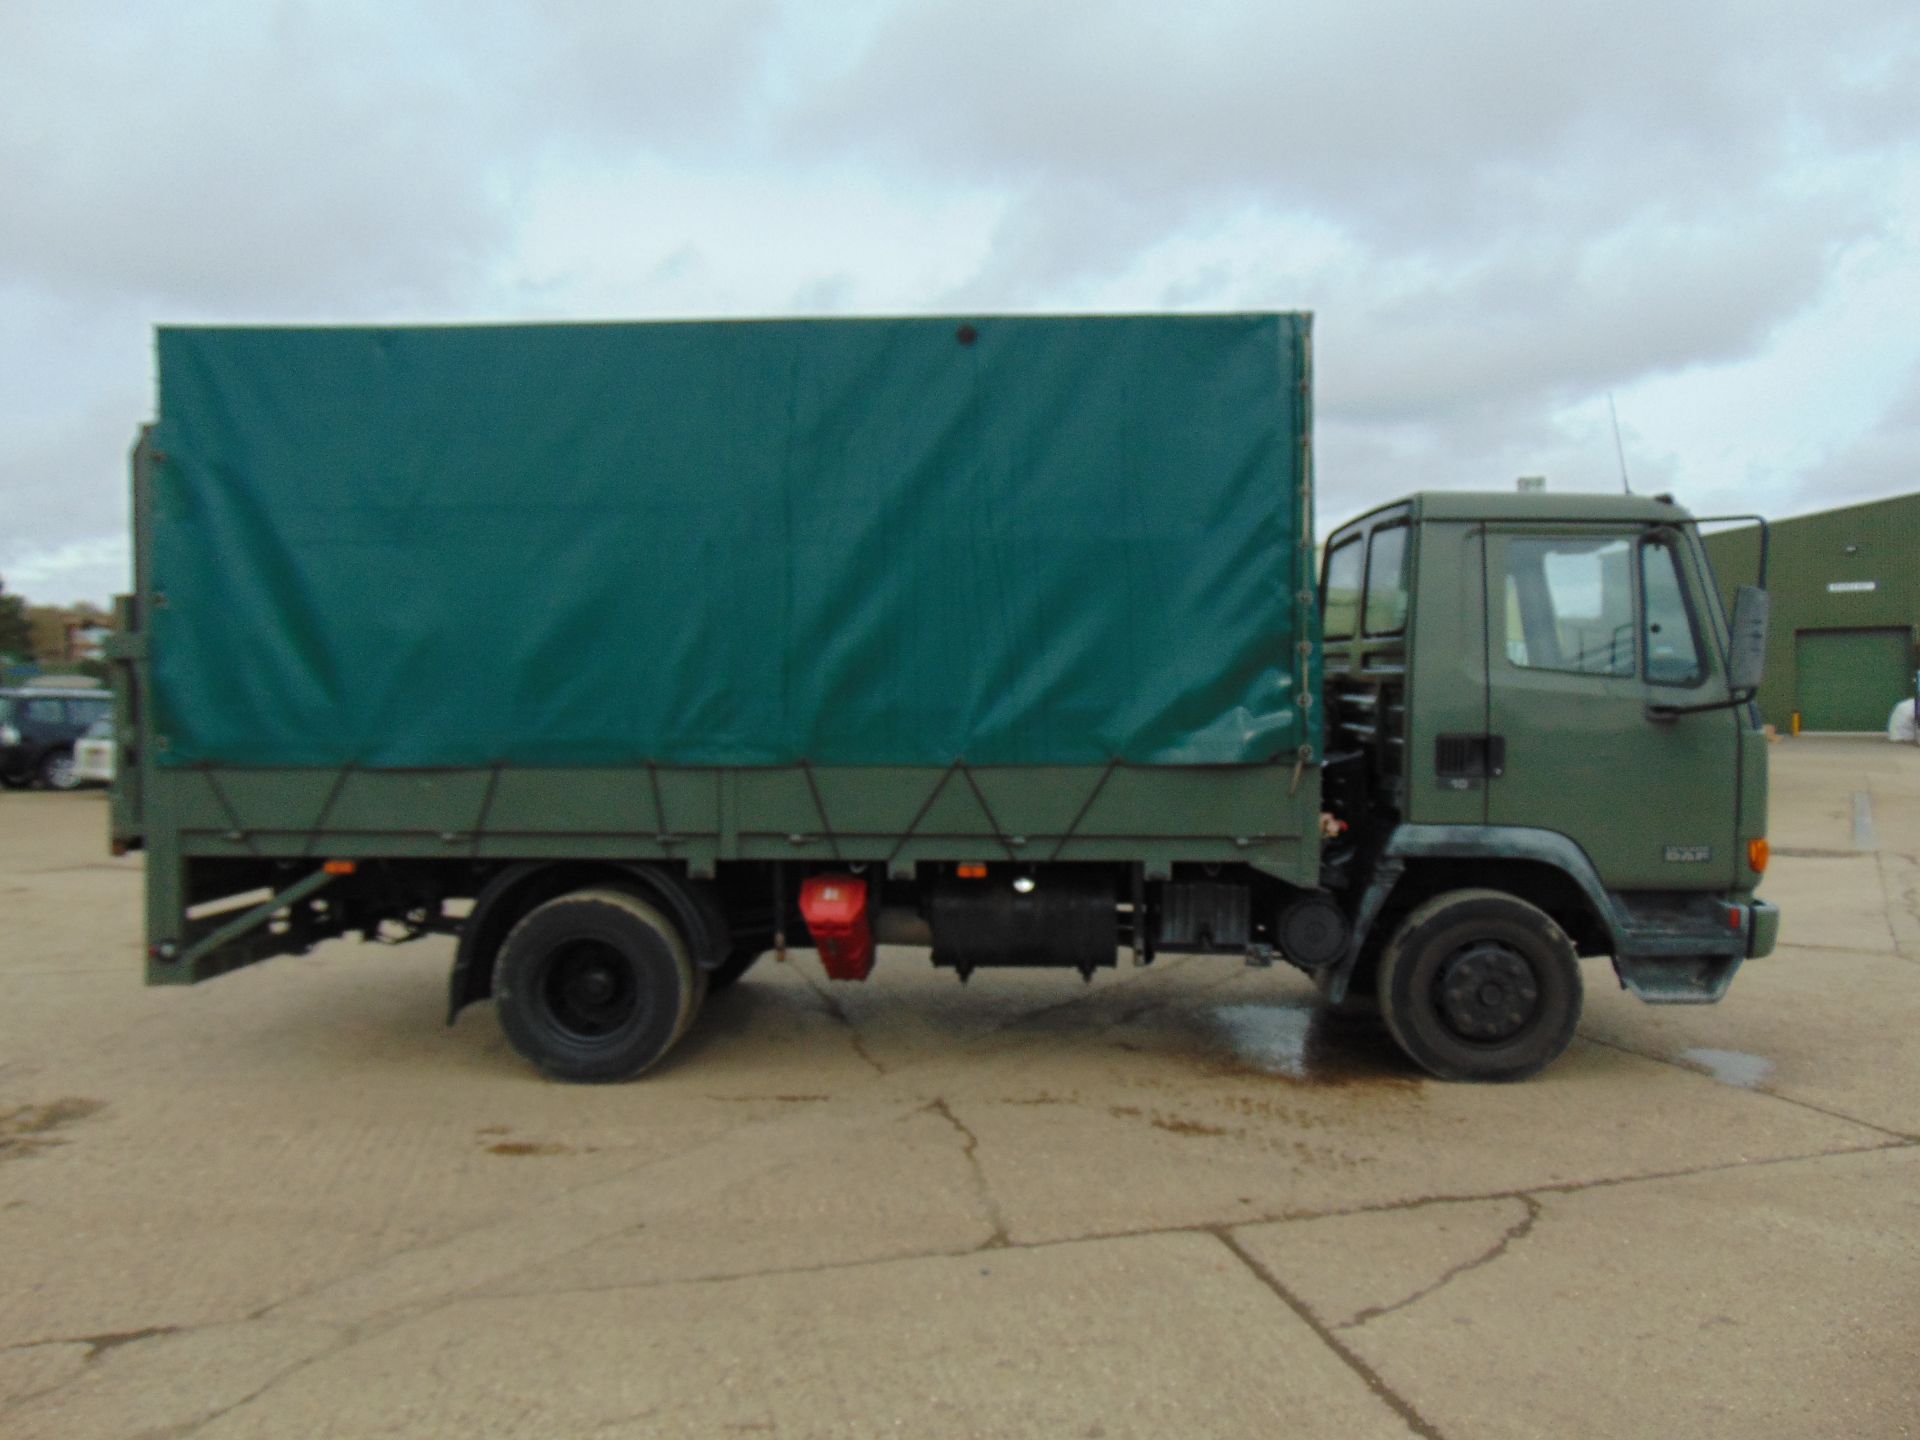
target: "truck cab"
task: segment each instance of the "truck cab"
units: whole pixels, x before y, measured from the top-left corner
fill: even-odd
[[[1649,1002],[1717,1001],[1743,959],[1770,952],[1778,913],[1753,895],[1765,865],[1766,741],[1749,701],[1758,674],[1742,673],[1744,616],[1729,624],[1692,516],[1661,497],[1422,493],[1356,518],[1328,538],[1321,585],[1325,654],[1325,803],[1335,837],[1323,853],[1324,880],[1347,899],[1358,943],[1320,981],[1336,1005],[1373,993],[1396,1037],[1427,1068],[1479,1078],[1505,1078],[1501,1049],[1541,1017],[1551,971],[1513,937],[1531,927],[1578,955],[1610,955],[1621,983]],[[1577,1020],[1577,988],[1536,1048],[1559,1053]],[[1415,967],[1404,951],[1414,932],[1439,934],[1439,950]]]

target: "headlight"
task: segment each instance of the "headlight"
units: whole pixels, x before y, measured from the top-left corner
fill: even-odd
[[[20,732],[12,724],[0,724],[0,745],[12,746],[20,743]]]

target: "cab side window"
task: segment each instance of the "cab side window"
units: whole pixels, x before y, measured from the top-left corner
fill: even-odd
[[[1506,546],[1505,609],[1505,649],[1510,662],[1519,667],[1610,677],[1631,677],[1638,668],[1629,541],[1621,537],[1512,538]]]
[[[66,706],[64,700],[42,697],[27,700],[23,706],[25,718],[29,721],[37,724],[58,725],[64,724],[66,720]]]
[[[1324,636],[1329,639],[1351,638],[1355,633],[1359,618],[1364,554],[1359,535],[1342,541],[1328,552],[1322,600]]]
[[[1398,634],[1405,628],[1408,605],[1406,573],[1408,526],[1401,524],[1376,528],[1369,540],[1370,555],[1367,573],[1363,622],[1364,633],[1369,636]]]
[[[1693,685],[1705,678],[1696,631],[1686,598],[1677,554],[1671,541],[1658,538],[1642,542],[1640,549],[1644,611],[1644,635],[1645,671],[1648,682],[1659,684]]]

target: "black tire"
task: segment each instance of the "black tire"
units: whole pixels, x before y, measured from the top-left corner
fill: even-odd
[[[1512,1082],[1534,1075],[1565,1051],[1579,1019],[1583,992],[1575,947],[1558,925],[1540,909],[1505,892],[1465,888],[1436,896],[1410,913],[1384,948],[1378,976],[1382,1013],[1392,1037],[1415,1063],[1443,1080]]]
[[[533,909],[514,926],[500,947],[495,963],[493,991],[503,1029],[517,1052],[551,1077],[571,1082],[602,1083],[633,1079],[658,1062],[689,1027],[706,990],[704,975],[695,967],[683,936],[659,910],[626,890],[600,886],[564,894]]]
[[[39,771],[40,782],[48,789],[63,792],[80,788],[81,782],[75,771],[74,755],[72,749],[61,749],[50,752],[43,758]]]
[[[31,777],[24,774],[17,774],[0,771],[0,787],[9,790],[19,790],[27,788],[31,781]]]
[[[768,952],[769,947],[757,941],[734,944],[723,962],[707,974],[707,983],[710,992],[720,991],[731,987]]]

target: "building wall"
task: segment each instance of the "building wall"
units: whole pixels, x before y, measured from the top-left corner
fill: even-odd
[[[43,663],[63,664],[100,658],[102,638],[111,630],[109,615],[97,607],[84,603],[76,607],[30,606],[26,611],[32,642],[32,658]]]
[[[1856,677],[1865,690],[1889,689],[1874,728],[1882,727],[1894,703],[1912,690],[1914,667],[1920,660],[1914,644],[1920,637],[1920,493],[1775,522],[1770,528],[1769,587],[1772,599],[1767,669],[1759,700],[1765,719],[1786,731],[1803,700],[1798,658],[1806,645],[1836,642],[1833,632],[1904,631],[1906,656],[1901,683],[1879,678],[1892,662],[1876,663],[1871,674]],[[1750,526],[1705,537],[1718,579],[1729,600],[1736,585],[1753,583],[1757,568],[1758,530]],[[1880,646],[1883,655],[1898,646]]]

